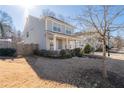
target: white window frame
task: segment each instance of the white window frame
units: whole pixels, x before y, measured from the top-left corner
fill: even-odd
[[[71,35],[72,33],[72,28],[68,27],[66,27],[65,32],[67,34]],[[70,33],[67,33],[67,31],[70,31]]]
[[[61,32],[61,25],[55,22],[53,22],[52,25],[52,30],[55,32],[57,32]],[[56,31],[54,29],[55,26],[58,30],[59,27],[60,31],[56,30]]]

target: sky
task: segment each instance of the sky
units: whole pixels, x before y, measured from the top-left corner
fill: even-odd
[[[44,9],[48,9],[52,11],[56,14],[58,15],[62,15],[66,17],[70,16],[73,17],[74,17],[82,13],[83,6],[77,5],[50,5],[52,6],[48,5],[50,6],[46,5],[37,6],[33,6],[23,5],[25,6],[21,5],[19,6],[13,5],[0,5],[0,10],[7,12],[12,18],[13,22],[13,24],[17,31],[18,30],[23,31],[26,17],[28,16],[26,15],[30,15],[29,14],[34,16],[36,17],[40,17],[41,14],[42,16],[42,12]],[[120,35],[121,34],[123,37],[124,35],[124,31],[121,31]],[[124,23],[124,18],[122,18],[117,21],[123,21]],[[117,35],[117,33],[113,34],[116,35]]]
[[[29,13],[28,11],[28,14],[27,13],[24,12],[26,12],[25,7],[26,6],[22,6],[8,5],[0,5],[0,10],[7,12],[12,18],[14,27],[18,30],[19,30],[23,31],[24,27],[25,21],[26,16],[29,14],[34,16],[39,17],[40,17],[41,14],[42,16],[42,10],[47,9],[49,9],[59,15],[60,14],[62,14],[64,16],[74,16],[80,13],[81,9],[81,6],[74,6],[76,7],[72,6],[44,6],[46,5],[38,6],[33,6],[28,9]]]

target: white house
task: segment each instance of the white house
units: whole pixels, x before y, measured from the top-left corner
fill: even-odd
[[[4,32],[4,38],[10,38],[14,35],[12,27],[8,25],[4,24],[2,25]],[[0,38],[2,38],[1,29],[0,30]]]
[[[26,21],[25,27],[24,28],[23,39],[25,44],[37,44],[39,45],[39,49],[53,50],[70,49],[76,48],[79,47],[79,39],[77,38],[73,35],[74,33],[75,27],[70,24],[67,23],[58,19],[54,18],[55,17],[46,16],[39,18],[34,17],[30,15],[29,15]]]
[[[101,38],[100,40],[100,35],[95,31],[88,31],[84,32],[79,32],[75,33],[75,37],[80,38],[80,45],[83,49],[85,45],[88,44],[89,44],[93,47],[94,47],[95,50],[99,48],[100,46],[101,48],[102,42]]]
[[[3,23],[2,27],[4,31],[4,36],[3,38],[1,32],[2,32],[0,28],[0,48],[14,48],[15,44],[15,40],[16,40],[14,31],[10,25],[4,24]]]

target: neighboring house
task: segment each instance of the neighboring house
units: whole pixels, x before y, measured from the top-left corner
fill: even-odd
[[[11,38],[14,34],[12,29],[11,26],[4,24],[2,25],[4,32],[4,36],[5,34],[4,38]],[[0,28],[0,38],[2,38],[2,36],[1,32],[2,32]]]
[[[14,33],[12,28],[11,27],[11,26],[4,24],[3,23],[4,36],[5,37],[2,37],[1,30],[0,28],[0,48],[12,48],[16,45],[14,43],[16,39],[15,37],[15,33]]]
[[[80,39],[80,47],[85,48],[83,47],[87,44],[89,44],[93,47],[94,47],[95,50],[99,48],[100,46],[101,48],[102,43],[102,39],[101,41],[100,36],[97,32],[93,31],[87,31],[85,32],[79,32],[75,33],[75,37],[81,38]]]
[[[120,48],[124,47],[124,39],[120,37],[116,36],[117,37],[114,36],[110,38],[110,47],[115,48]]]
[[[74,33],[75,27],[65,22],[55,18],[54,17],[46,16],[39,18],[34,17],[30,15],[29,15],[26,21],[25,27],[24,28],[23,39],[25,44],[37,44],[39,45],[39,49],[53,50],[70,49],[76,48],[79,47],[79,39],[76,37],[74,37]]]

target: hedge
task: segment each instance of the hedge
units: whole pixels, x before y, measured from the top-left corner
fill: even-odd
[[[68,49],[63,49],[60,51],[44,50],[38,50],[40,51],[36,50],[35,49],[34,54],[40,56],[54,58],[63,58],[61,59],[67,58],[71,58],[75,56],[80,57],[84,56],[83,55],[83,50],[81,48],[77,48],[75,49],[70,50]]]
[[[1,48],[0,51],[0,56],[16,56],[16,49],[12,48]]]

